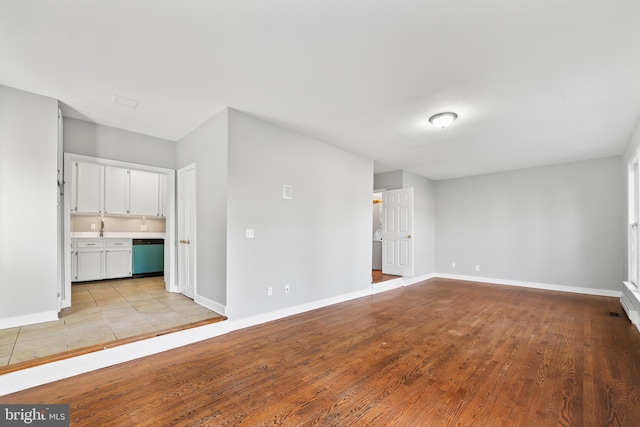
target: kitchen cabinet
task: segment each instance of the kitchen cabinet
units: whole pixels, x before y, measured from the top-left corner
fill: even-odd
[[[105,214],[129,214],[129,169],[110,166],[105,166],[104,175],[104,208]]]
[[[131,251],[131,239],[102,239],[72,239],[72,281],[77,282],[99,280],[112,278],[131,277],[131,264],[132,260]]]
[[[102,213],[104,209],[103,205],[104,201],[103,191],[104,187],[103,178],[103,166],[98,164],[79,162],[73,162],[72,167],[71,200],[71,211],[75,213]]]
[[[76,250],[75,255],[75,272],[74,270],[75,281],[83,281],[100,280],[104,278],[104,240],[83,240],[75,241]]]
[[[132,273],[132,264],[131,239],[110,239],[106,241],[105,264],[105,278],[109,279],[112,278],[131,277]]]
[[[160,217],[165,216],[166,192],[166,175],[145,171],[81,162],[73,162],[71,178],[71,212],[75,214],[93,214],[126,215]]]
[[[134,170],[130,170],[129,178],[130,180],[130,214],[135,215],[139,215],[160,216],[160,175],[156,173]]]

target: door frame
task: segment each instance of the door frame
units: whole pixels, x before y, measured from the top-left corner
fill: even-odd
[[[197,277],[196,273],[197,269],[197,259],[196,255],[197,247],[197,241],[196,236],[197,230],[197,180],[195,175],[197,171],[195,162],[179,169],[176,174],[177,193],[177,204],[176,209],[177,215],[176,234],[179,238],[181,232],[180,227],[181,215],[183,215],[180,209],[180,195],[182,191],[180,180],[181,173],[189,170],[193,170],[194,176],[193,188],[194,196],[193,216],[195,217],[196,223],[190,224],[189,228],[194,236],[190,236],[190,240],[193,239],[193,270],[194,274],[192,278],[193,286],[193,296],[188,296],[186,286],[182,286],[179,282],[178,278],[180,274],[180,269],[183,268],[180,264],[179,250],[177,250],[176,259],[176,286],[179,292],[190,298],[196,300],[197,288]]]
[[[415,272],[414,239],[414,218],[415,214],[414,209],[414,187],[403,187],[403,188],[392,190],[388,190],[382,193],[383,202],[382,213],[382,220],[383,224],[382,231],[382,239],[383,243],[382,252],[382,268],[383,274],[399,275],[403,277],[413,277]],[[408,197],[408,230],[401,230],[399,221],[401,216],[398,210],[394,217],[394,230],[388,232],[385,224],[388,224],[386,204],[388,206],[387,199],[388,193],[396,193],[400,194],[405,193]],[[390,236],[396,238],[393,240],[393,250],[395,254],[394,258],[396,263],[392,265],[386,264],[387,254],[389,248],[388,244]],[[407,248],[407,265],[403,266],[399,265],[397,261],[400,258],[401,246],[404,242]],[[399,235],[407,235],[402,237]]]

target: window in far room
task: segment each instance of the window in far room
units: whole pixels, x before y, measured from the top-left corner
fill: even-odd
[[[639,271],[640,243],[639,229],[640,205],[640,181],[639,158],[639,152],[636,152],[629,164],[628,198],[629,202],[628,222],[629,226],[628,230],[629,256],[629,275],[628,280],[634,284],[638,288],[640,285]]]

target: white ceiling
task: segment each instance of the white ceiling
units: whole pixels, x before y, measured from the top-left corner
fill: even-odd
[[[1,0],[0,5],[0,84],[54,97],[63,102],[65,115],[177,141],[226,105],[375,160],[377,172],[404,168],[434,180],[622,154],[640,117],[640,2],[636,0],[548,0],[522,1],[492,0],[111,0]],[[443,111],[455,111],[460,117],[451,127],[441,130],[428,125],[428,116]],[[111,102],[114,94],[140,101],[135,110]]]

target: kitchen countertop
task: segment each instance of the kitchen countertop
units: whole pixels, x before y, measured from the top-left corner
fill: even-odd
[[[142,239],[146,238],[151,239],[165,239],[165,233],[159,232],[109,232],[105,231],[102,238],[123,238]],[[71,238],[100,238],[99,232],[71,232],[70,235]]]

